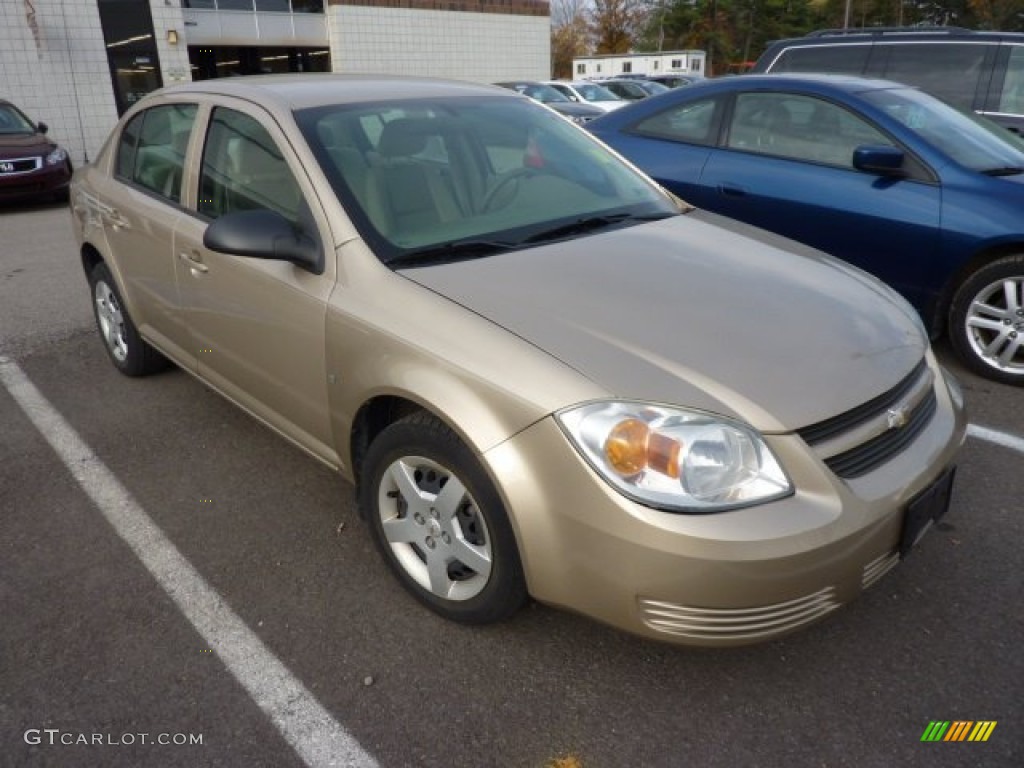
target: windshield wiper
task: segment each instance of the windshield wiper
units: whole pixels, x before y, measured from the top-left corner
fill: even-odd
[[[1024,173],[1024,167],[1014,166],[1006,166],[982,170],[981,173],[992,177],[1015,175]]]
[[[426,247],[401,254],[387,261],[387,265],[393,268],[433,265],[462,260],[486,257],[497,253],[514,249],[516,245],[512,243],[487,240],[463,240],[450,242],[439,245]]]
[[[556,240],[622,223],[655,221],[670,217],[675,214],[661,212],[656,214],[640,215],[629,213],[598,215],[580,218],[570,222],[534,234],[525,239],[523,243],[528,244]]]

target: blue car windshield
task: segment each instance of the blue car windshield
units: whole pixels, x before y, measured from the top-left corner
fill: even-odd
[[[962,166],[979,172],[996,173],[1017,169],[1024,170],[1024,141],[1006,129],[984,118],[960,111],[923,92],[911,89],[888,89],[863,93],[862,98],[917,133],[926,141]]]

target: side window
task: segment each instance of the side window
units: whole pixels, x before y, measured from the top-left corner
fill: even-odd
[[[913,85],[955,106],[968,110],[973,107],[979,81],[982,77],[984,60],[993,46],[980,44],[918,43],[898,45],[891,44],[884,75],[886,79]]]
[[[154,107],[145,111],[131,121],[122,134],[118,158],[118,175],[130,179],[137,184],[175,203],[180,202],[186,150],[196,114],[196,106],[189,104],[174,104]],[[136,139],[135,130],[136,122],[141,124]],[[134,141],[135,145],[134,153],[130,147]]]
[[[870,51],[870,44],[857,44],[855,45],[827,45],[792,48],[785,50],[771,66],[771,72],[820,72],[859,75],[864,71]]]
[[[855,148],[862,145],[891,145],[891,141],[873,126],[839,106],[817,98],[785,93],[747,93],[738,95],[726,145],[733,149],[848,168],[852,168],[852,156]]]
[[[710,146],[716,142],[717,115],[720,111],[721,100],[709,99],[668,109],[643,120],[632,127],[632,132],[644,135],[688,143]]]
[[[141,112],[125,125],[122,131],[118,146],[115,176],[125,180],[132,181],[139,137],[145,112]]]
[[[301,191],[282,154],[267,131],[253,117],[221,106],[213,111],[203,153],[198,211],[212,218],[239,211],[269,209],[279,213],[298,226],[303,199]]]
[[[1024,46],[1016,45],[1011,47],[1004,81],[997,111],[1012,114],[1024,114]]]

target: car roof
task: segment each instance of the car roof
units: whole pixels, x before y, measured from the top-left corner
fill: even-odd
[[[704,79],[686,88],[686,92],[697,93],[709,88],[723,87],[730,88],[745,88],[761,86],[776,87],[781,83],[809,87],[823,87],[850,93],[897,88],[914,88],[904,84],[882,79],[859,77],[854,75],[815,73],[770,73],[768,74],[746,74],[734,77],[724,78]]]
[[[155,92],[168,96],[186,96],[190,94],[206,94],[236,97],[287,110],[295,110],[341,103],[377,102],[389,99],[441,98],[463,96],[502,95],[506,92],[492,86],[453,80],[394,75],[366,75],[319,73],[245,76],[233,78],[222,78],[172,85]]]
[[[800,46],[833,45],[841,41],[857,42],[898,41],[959,41],[963,40],[980,41],[1024,41],[1024,33],[973,30],[957,27],[880,27],[876,28],[826,29],[813,31],[804,37],[790,38],[773,41],[767,47],[802,45]]]

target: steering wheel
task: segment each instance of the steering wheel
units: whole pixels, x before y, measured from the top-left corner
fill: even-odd
[[[499,192],[507,187],[513,182],[526,177],[548,173],[547,171],[531,167],[526,166],[516,168],[499,177],[495,184],[485,195],[481,204],[481,212],[486,213],[490,212],[495,208],[504,206],[494,206],[494,202],[499,196]]]

